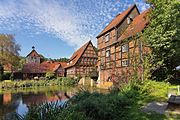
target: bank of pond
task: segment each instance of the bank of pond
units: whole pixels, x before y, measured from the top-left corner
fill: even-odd
[[[63,86],[74,86],[78,84],[79,79],[74,79],[66,77],[62,77],[54,79],[38,80],[13,80],[15,81],[11,80],[5,80],[1,82],[0,83],[0,89],[18,88],[27,88],[32,87],[47,86],[54,86],[58,85]]]
[[[0,98],[1,98],[0,108],[1,112],[0,119],[19,120],[158,120],[170,119],[165,115],[159,114],[151,112],[145,114],[141,109],[141,107],[152,101],[168,101],[167,92],[170,85],[169,83],[152,81],[151,80],[140,82],[142,81],[134,80],[123,86],[121,86],[121,89],[115,88],[111,90],[107,90],[99,89],[91,87],[67,87],[60,85],[55,85],[28,87],[21,87],[16,89],[12,88],[11,91],[7,89],[2,90]]]

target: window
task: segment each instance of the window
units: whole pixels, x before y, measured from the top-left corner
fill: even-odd
[[[128,25],[132,22],[134,17],[132,13],[128,18],[127,16],[127,23]]]
[[[122,44],[122,52],[128,52],[129,47],[128,44],[124,44],[123,46]]]
[[[127,21],[128,26],[131,22],[131,20],[128,16]]]
[[[123,68],[124,66],[128,66],[129,63],[128,60],[123,60],[122,63]]]
[[[110,57],[110,50],[107,50],[106,53],[106,57]]]
[[[108,42],[110,38],[110,34],[108,33],[105,37],[105,42]]]

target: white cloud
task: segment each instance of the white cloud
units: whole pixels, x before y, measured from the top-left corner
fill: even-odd
[[[42,32],[45,32],[49,34],[52,34],[57,37],[66,42],[70,45],[75,47],[75,48],[79,47],[88,40],[92,39],[96,45],[96,35],[105,27],[106,23],[109,23],[115,16],[129,5],[129,3],[123,2],[120,0],[120,2],[116,2],[116,0],[105,0],[107,1],[101,0],[80,0],[82,1],[74,0],[58,0],[19,0],[17,4],[17,0],[10,0],[12,1],[1,0],[4,1],[0,3],[0,25],[4,27],[4,29],[14,30],[18,30],[22,29],[25,31],[29,31],[34,32],[34,35],[38,35]],[[142,5],[142,9],[144,9]]]

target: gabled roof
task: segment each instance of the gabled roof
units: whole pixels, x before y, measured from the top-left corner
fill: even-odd
[[[22,70],[24,74],[25,73],[44,73],[52,71],[50,72],[56,72],[57,68],[58,70],[60,66],[61,67],[64,68],[64,65],[68,63],[62,62],[57,62],[49,61],[45,61],[40,64],[38,63],[28,63],[24,65]]]
[[[27,63],[24,65],[23,66],[22,72],[25,73],[45,73],[46,71],[46,66],[41,66],[41,64],[37,63]]]
[[[119,41],[133,36],[142,31],[143,31],[143,29],[147,26],[149,22],[148,15],[147,15],[149,11],[149,9],[145,11],[139,15],[134,18],[132,22],[128,27],[123,33],[118,40]]]
[[[120,14],[117,15],[104,29],[97,37],[98,38],[112,29],[121,23],[132,10],[136,7],[137,8],[135,4],[131,6],[126,10]]]
[[[69,61],[69,64],[64,68],[68,68],[74,66],[83,54],[86,49],[90,43],[91,44],[93,43],[90,41],[85,44],[75,52],[73,54]]]
[[[35,57],[40,57],[40,55],[36,52],[37,51],[33,49],[26,57],[30,56]]]

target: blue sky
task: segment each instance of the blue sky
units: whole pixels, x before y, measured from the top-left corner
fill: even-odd
[[[70,57],[75,50],[91,39],[94,45],[96,46],[96,37],[111,20],[119,13],[125,10],[130,6],[136,3],[140,11],[141,12],[148,8],[148,6],[145,2],[145,0],[0,0],[0,33],[9,34],[14,34],[17,43],[21,45],[20,55],[25,56],[31,51],[31,47],[34,46],[39,53],[46,57],[51,58]]]

